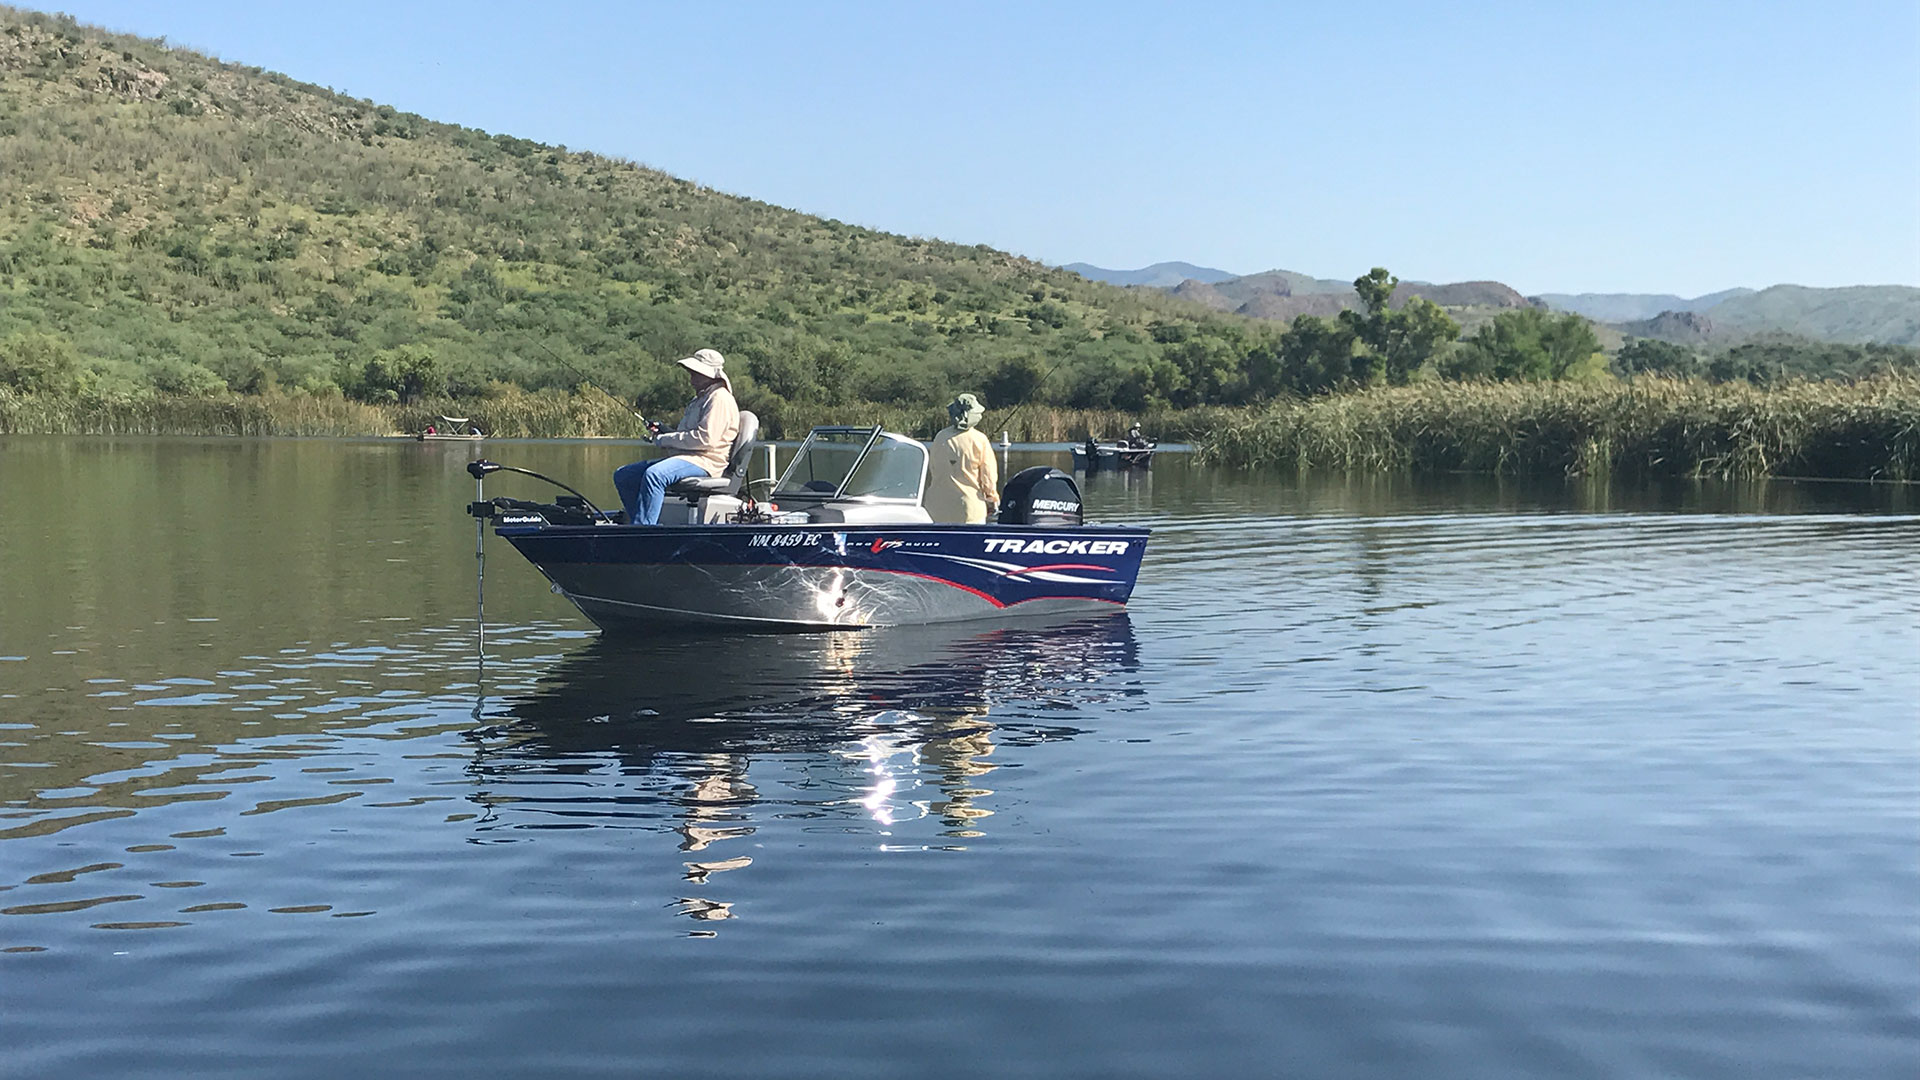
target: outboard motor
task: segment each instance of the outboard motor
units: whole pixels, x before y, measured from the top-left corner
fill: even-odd
[[[1047,526],[1077,526],[1084,523],[1081,494],[1073,478],[1059,469],[1047,466],[1036,466],[1021,470],[1007,484],[1002,495],[998,520],[1000,524]]]

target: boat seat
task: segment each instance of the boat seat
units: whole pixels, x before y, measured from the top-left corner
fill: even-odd
[[[743,410],[739,415],[738,428],[725,469],[720,476],[697,476],[676,481],[667,487],[666,493],[671,496],[684,496],[691,502],[704,497],[717,495],[736,496],[745,483],[751,451],[757,438],[759,423],[755,413]]]

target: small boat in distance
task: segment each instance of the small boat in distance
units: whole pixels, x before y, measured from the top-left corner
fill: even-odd
[[[468,418],[440,416],[440,424],[429,424],[426,430],[413,437],[421,441],[478,441],[487,437],[483,431]]]
[[[1100,470],[1137,469],[1149,469],[1157,444],[1149,440],[1139,440],[1145,445],[1134,445],[1131,439],[1112,443],[1100,443],[1090,437],[1086,442],[1072,446],[1073,466],[1076,471],[1089,472]]]
[[[1065,615],[1122,609],[1131,595],[1150,534],[1145,527],[1085,524],[1079,489],[1070,476],[1045,465],[1023,470],[1004,487],[997,521],[981,524],[934,524],[921,504],[928,468],[928,448],[910,438],[874,428],[822,427],[811,431],[762,504],[748,494],[747,469],[758,419],[742,411],[740,432],[723,475],[685,479],[670,486],[659,526],[620,524],[576,492],[551,505],[501,498],[476,500],[467,511],[508,541],[589,619],[606,631],[692,624],[746,629],[825,630],[970,621],[1016,615]],[[478,482],[493,471],[526,472],[481,459],[465,466]]]

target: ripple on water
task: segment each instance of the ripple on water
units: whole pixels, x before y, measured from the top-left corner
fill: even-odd
[[[1225,481],[1194,495],[1172,472],[1119,492],[1158,526],[1131,618],[1082,629],[592,642],[572,622],[499,626],[483,677],[441,590],[404,598],[418,618],[389,624],[380,590],[359,591],[346,615],[253,580],[245,590],[310,612],[300,627],[167,667],[74,674],[178,701],[112,713],[84,696],[20,730],[42,781],[15,786],[6,828],[0,949],[61,952],[12,1021],[36,1033],[31,1068],[48,1075],[247,1071],[232,1053],[275,1031],[276,1070],[307,1076],[359,1071],[532,1071],[878,1075],[921,1061],[989,1075],[1132,1074],[1298,1075],[1903,1075],[1913,1046],[1914,864],[1916,579],[1896,556],[1920,548],[1915,518],[1465,511],[1442,500],[1357,514],[1303,491],[1281,506]],[[502,608],[556,611],[526,568],[512,566]],[[424,568],[441,518],[392,507],[420,540]],[[193,602],[219,634],[257,617]],[[352,567],[322,562],[336,591]]]

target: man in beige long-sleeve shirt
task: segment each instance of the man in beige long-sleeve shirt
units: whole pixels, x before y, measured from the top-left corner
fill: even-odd
[[[616,470],[613,479],[627,512],[627,523],[657,525],[667,486],[678,480],[700,475],[717,476],[725,470],[739,426],[739,410],[724,370],[724,357],[713,349],[702,349],[677,363],[687,369],[695,395],[675,429],[656,431],[653,442],[672,451],[672,456],[629,464]]]
[[[939,433],[929,444],[930,465],[923,505],[934,522],[985,523],[996,508],[998,497],[998,469],[990,440],[975,427],[984,416],[984,407],[974,394],[960,394],[948,409],[953,424]]]

